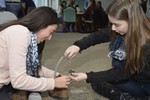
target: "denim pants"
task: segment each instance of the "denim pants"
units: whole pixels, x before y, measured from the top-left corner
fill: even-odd
[[[20,3],[6,3],[6,10],[11,12],[14,13],[18,18],[18,13],[20,9]]]
[[[3,86],[0,90],[0,99],[3,100],[12,100],[12,99],[9,94],[11,92],[17,91],[15,88],[14,90],[11,84],[6,85],[8,86]]]
[[[115,88],[119,90],[123,93],[126,92],[124,93],[128,93],[134,96],[142,96],[140,97],[146,96],[150,96],[150,84],[143,83],[145,84],[132,80],[129,81],[117,83],[109,83],[111,84],[113,88],[111,89]],[[97,83],[91,83],[91,85],[94,91],[95,90],[97,93],[102,94],[97,91],[99,91],[103,88],[99,86],[101,84]],[[109,86],[108,88],[110,88]]]
[[[143,83],[132,80],[122,83],[118,84],[114,84],[114,85],[116,88],[120,88],[119,89],[131,94],[131,95],[140,96],[150,96],[150,84],[146,83]]]

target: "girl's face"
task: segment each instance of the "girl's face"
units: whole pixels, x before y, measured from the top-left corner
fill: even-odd
[[[38,31],[36,35],[37,35],[37,39],[38,45],[41,41],[42,42],[45,40],[51,40],[52,34],[53,33],[56,31],[58,25],[56,24],[52,24],[54,25],[50,25],[47,27]]]
[[[127,33],[128,29],[128,22],[124,20],[118,20],[108,14],[109,21],[112,23],[112,30],[115,31],[121,35],[125,35]]]

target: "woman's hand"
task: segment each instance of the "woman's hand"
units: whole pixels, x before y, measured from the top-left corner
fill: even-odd
[[[71,73],[71,75],[69,75],[72,80],[79,82],[87,79],[87,74],[85,73]]]
[[[64,55],[66,58],[70,59],[74,57],[74,55],[75,57],[78,52],[79,52],[80,48],[78,47],[79,46],[73,45],[69,47],[68,47],[65,52]]]
[[[71,78],[69,76],[65,75],[66,76],[62,76],[55,78],[55,87],[58,88],[68,88],[68,86],[71,82]]]

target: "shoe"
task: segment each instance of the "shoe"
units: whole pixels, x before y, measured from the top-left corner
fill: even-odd
[[[28,99],[29,100],[42,100],[41,94],[37,92],[33,92],[29,94]]]
[[[50,96],[57,99],[58,100],[69,100],[69,93],[68,89],[62,89],[56,88],[53,90],[48,92],[49,96]]]

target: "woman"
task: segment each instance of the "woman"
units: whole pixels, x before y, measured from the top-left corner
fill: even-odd
[[[42,66],[39,64],[38,53],[38,49],[37,44],[45,40],[50,40],[52,37],[53,32],[55,32],[58,25],[56,24],[58,23],[57,14],[52,8],[46,7],[40,7],[35,9],[25,16],[23,18],[6,23],[0,25],[0,74],[1,72],[0,79],[0,98],[3,100],[11,100],[11,99],[8,94],[9,91],[11,86],[11,84],[14,89],[32,91],[41,91],[52,90],[55,88],[68,88],[69,83],[70,85],[70,80],[69,76],[63,76],[55,78],[55,72],[46,68],[46,67]],[[56,72],[56,76],[60,75]]]
[[[63,13],[64,19],[63,20],[64,22],[64,26],[62,30],[64,31],[62,32],[71,32],[69,31],[75,32],[75,22],[76,16],[75,18],[76,14],[76,10],[74,5],[75,1],[76,0],[70,0],[67,6],[63,9]],[[71,19],[66,16],[70,15],[72,15],[68,17],[73,17]]]
[[[87,9],[85,11],[83,16],[85,18],[83,19],[90,20],[92,19],[92,15],[93,13],[96,9],[96,1],[94,0],[90,0],[88,1],[89,3]]]
[[[107,9],[109,21],[112,23],[112,30],[116,32],[116,37],[110,44],[109,48],[110,52],[109,52],[108,56],[112,58],[112,68],[105,71],[94,72],[82,73],[73,73],[71,74],[71,78],[76,81],[81,81],[86,79],[87,83],[91,83],[92,88],[98,93],[112,100],[137,100],[137,98],[143,100],[149,96],[150,94],[150,61],[149,63],[150,57],[150,22],[144,13],[140,4],[139,0],[114,0]],[[71,59],[73,57],[80,51],[80,52],[85,49],[91,46],[109,41],[109,34],[104,32],[102,33],[94,33],[82,39],[77,41],[70,47],[66,50],[64,54],[67,58]]]
[[[94,11],[92,16],[93,18],[94,30],[98,30],[101,29],[109,27],[108,26],[108,22],[109,22],[107,13],[105,11],[102,7],[102,5],[101,1],[98,1],[96,5],[96,10]]]
[[[83,19],[85,30],[85,32],[92,32],[96,30],[94,30],[93,19],[93,14],[96,10],[96,1],[94,0],[88,0],[88,6],[83,15]]]
[[[63,22],[63,9],[67,6],[67,2],[66,1],[62,1],[59,8],[60,8],[59,11],[58,15],[59,17],[59,22]]]

